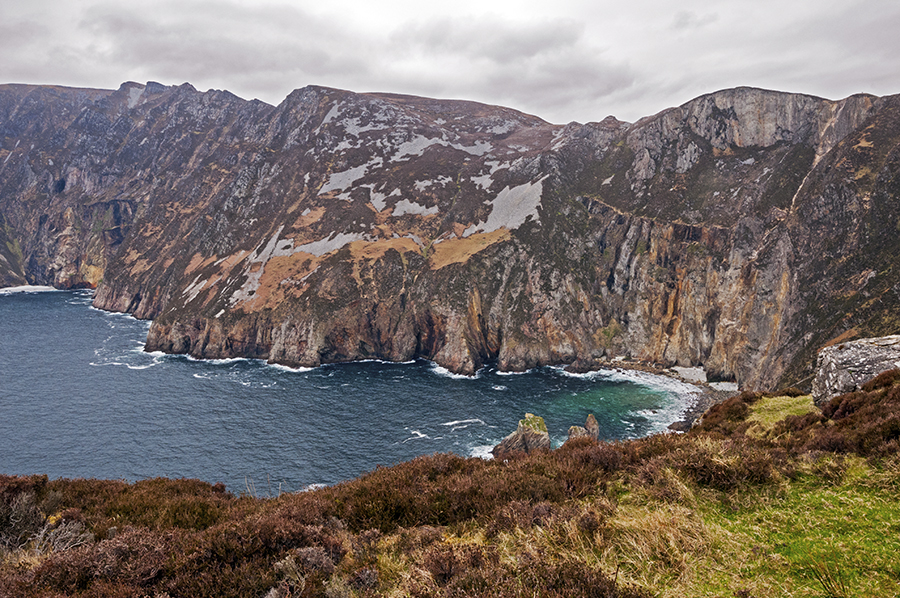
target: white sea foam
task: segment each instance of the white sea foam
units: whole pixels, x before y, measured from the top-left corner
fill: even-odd
[[[292,367],[275,363],[266,363],[267,366],[277,370],[286,372],[291,373],[303,373],[311,371],[317,368],[313,367],[302,367],[304,366]]]
[[[0,289],[0,295],[6,295],[20,293],[35,293],[56,291],[57,289],[48,286],[34,285],[23,285],[21,286],[9,287]]]
[[[492,449],[495,447],[492,445],[479,445],[471,448],[470,452],[470,456],[487,460],[492,460],[493,458]]]
[[[417,430],[410,430],[410,434],[414,435],[400,442],[402,443],[406,443],[410,441],[422,439],[431,439],[428,435],[421,432]]]
[[[481,375],[482,370],[478,370],[474,375],[467,375],[454,373],[432,361],[430,370],[437,375],[453,379],[462,379],[471,380],[478,379]]]
[[[484,425],[486,423],[482,420],[477,418],[461,420],[456,420],[448,422],[441,423],[440,425],[445,426],[458,426],[462,424],[480,423]]]
[[[202,363],[216,365],[227,365],[232,364],[238,362],[246,361],[250,361],[249,359],[241,357],[230,358],[214,359],[203,359],[194,357],[190,355],[183,355],[189,361],[199,362]]]
[[[533,369],[522,371],[496,371],[496,374],[502,376],[510,376],[523,375],[531,373],[535,370]]]
[[[683,418],[688,408],[694,405],[702,391],[700,387],[666,376],[648,373],[643,371],[619,369],[615,370],[600,370],[584,373],[573,373],[565,371],[562,367],[553,367],[566,376],[592,380],[605,380],[611,382],[629,382],[672,395],[675,400],[653,412],[646,409],[636,413],[651,422],[652,426],[650,433],[665,432],[670,424]],[[628,423],[628,428],[634,428],[633,423]]]
[[[496,391],[505,391],[509,388],[503,385],[494,385],[493,384],[492,389]]]

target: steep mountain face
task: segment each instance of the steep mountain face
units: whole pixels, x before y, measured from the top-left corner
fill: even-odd
[[[146,348],[210,358],[247,355],[293,366],[372,358],[403,360],[424,356],[456,372],[472,373],[491,359],[508,371],[561,362],[588,369],[621,354],[663,364],[704,365],[713,376],[753,387],[788,382],[808,384],[816,349],[826,343],[900,330],[900,205],[900,97],[854,96],[841,101],[743,88],[711,94],[630,125],[610,117],[600,122],[559,126],[509,109],[470,103],[309,87],[294,91],[277,108],[222,92],[128,83],[114,91],[0,85],[0,285],[30,283],[96,287],[95,306],[154,319]]]

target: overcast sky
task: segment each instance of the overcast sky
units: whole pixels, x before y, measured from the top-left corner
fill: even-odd
[[[597,121],[610,114],[629,122],[718,89],[746,85],[839,99],[860,91],[883,95],[900,93],[900,3],[896,0],[616,0],[547,0],[541,1],[462,0],[440,3],[417,0],[147,0],[140,2],[89,0],[0,0],[0,82],[57,84],[84,87],[117,88],[123,81],[189,82],[199,89],[226,89],[242,97],[277,104],[292,90],[312,83],[356,91],[385,91],[444,98],[468,99],[513,107],[556,123]]]

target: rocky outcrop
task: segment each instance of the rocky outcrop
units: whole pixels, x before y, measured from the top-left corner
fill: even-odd
[[[525,418],[519,421],[517,430],[506,437],[496,446],[491,451],[495,459],[503,459],[514,453],[528,453],[540,450],[549,450],[551,446],[549,434],[543,418],[526,412]]]
[[[572,426],[569,428],[567,441],[583,437],[588,437],[598,441],[599,435],[599,425],[594,415],[589,413],[586,420],[585,426]]]
[[[820,407],[836,396],[856,390],[880,373],[900,367],[900,334],[886,337],[861,339],[823,348],[818,355],[816,375],[812,388],[813,402]]]
[[[128,82],[115,91],[0,85],[0,284],[51,284],[59,288],[96,287],[94,306],[154,319],[145,347],[203,358],[245,356],[295,366],[373,358],[403,361],[424,356],[458,373],[473,373],[489,360],[508,371],[564,362],[586,369],[620,356],[684,367],[702,365],[713,381],[736,381],[747,388],[810,383],[816,348],[832,341],[894,333],[900,328],[900,272],[896,271],[900,144],[900,98],[859,95],[839,101],[746,88],[716,92],[632,124],[615,120],[560,126],[509,109],[473,103],[308,87],[293,92],[276,107],[223,92]]]

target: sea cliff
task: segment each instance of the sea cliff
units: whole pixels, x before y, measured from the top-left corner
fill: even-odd
[[[115,91],[12,85],[0,88],[0,284],[49,284],[60,288],[96,287],[95,306],[154,319],[146,348],[209,358],[246,356],[294,366],[373,358],[401,361],[423,356],[457,373],[472,373],[489,360],[510,371],[563,362],[585,370],[621,355],[663,365],[704,366],[713,380],[733,380],[747,388],[810,383],[816,348],[836,340],[895,333],[900,324],[898,169],[900,98],[859,95],[838,101],[745,87],[713,93],[630,124],[609,117],[594,123],[558,125],[507,108],[464,102],[309,87],[295,91],[276,107],[221,91],[128,82]]]

